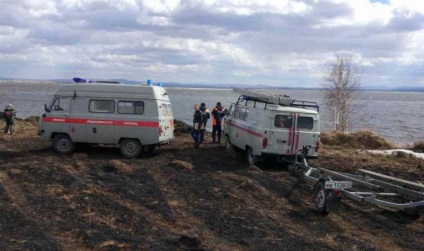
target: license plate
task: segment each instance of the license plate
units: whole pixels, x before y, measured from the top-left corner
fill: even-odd
[[[342,190],[344,189],[348,189],[352,188],[352,181],[326,181],[325,184],[325,189],[338,189]]]

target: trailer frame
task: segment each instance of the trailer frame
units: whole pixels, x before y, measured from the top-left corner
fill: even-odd
[[[424,185],[420,183],[410,181],[363,169],[358,170],[359,174],[354,174],[332,171],[328,169],[319,167],[313,167],[308,165],[306,156],[311,146],[303,146],[298,152],[295,158],[289,164],[289,169],[299,175],[306,181],[314,184],[313,192],[315,205],[318,211],[322,213],[328,213],[335,210],[342,198],[348,198],[358,202],[366,203],[402,210],[408,210],[414,214],[424,214]],[[352,183],[352,188],[342,189],[330,189],[326,188],[326,182],[333,182],[333,181],[342,183],[347,181]]]

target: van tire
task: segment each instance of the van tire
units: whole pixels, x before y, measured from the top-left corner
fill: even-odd
[[[257,162],[257,157],[254,155],[252,147],[248,146],[246,151],[247,155],[247,161],[250,167],[251,166],[252,166],[256,165],[258,161]]]
[[[120,144],[120,150],[123,156],[127,157],[128,158],[134,158],[139,156],[142,150],[142,147],[139,141],[135,139],[123,139]]]
[[[72,153],[75,149],[75,144],[69,136],[70,135],[64,134],[56,134],[53,139],[53,146],[54,150],[58,153],[65,154]]]

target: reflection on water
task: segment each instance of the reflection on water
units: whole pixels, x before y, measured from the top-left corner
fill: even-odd
[[[363,92],[360,98],[359,103],[361,104],[360,109],[351,120],[351,130],[355,130],[367,128],[373,130],[394,142],[405,144],[410,144],[417,141],[424,140],[424,132],[421,128],[424,123],[424,93],[367,92]],[[25,118],[30,116],[39,115],[44,112],[44,104],[50,102],[59,85],[51,83],[30,83],[10,84],[0,83],[0,105],[3,107],[10,103],[16,107],[18,113],[18,117]],[[173,106],[175,118],[191,124],[193,112],[193,104],[205,102],[211,111],[219,100],[225,109],[240,96],[229,89],[201,89],[167,88]],[[279,95],[284,93],[295,99],[317,102],[320,107],[321,127],[322,131],[327,131],[331,129],[331,125],[328,121],[329,115],[322,102],[322,92],[315,90],[285,90],[281,91],[273,90],[267,90],[266,92]],[[208,122],[208,129],[210,130],[212,122]]]

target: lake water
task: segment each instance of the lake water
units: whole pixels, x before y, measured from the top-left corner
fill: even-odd
[[[358,101],[362,106],[352,119],[351,131],[355,131],[361,129],[370,129],[385,137],[393,142],[405,145],[424,140],[424,131],[422,127],[424,124],[424,93],[368,92],[363,92]],[[45,103],[50,103],[52,96],[59,86],[58,84],[50,83],[16,83],[12,84],[8,83],[0,83],[0,105],[3,107],[10,103],[16,107],[18,117],[25,118],[31,116],[37,116],[43,113]],[[193,104],[202,102],[206,103],[211,110],[219,100],[226,109],[227,107],[238,98],[239,94],[234,93],[231,89],[212,89],[166,88],[173,106],[175,119],[181,120],[190,124],[192,119],[193,109]],[[315,90],[267,90],[263,92],[273,93],[278,95],[283,93],[288,95],[293,99],[317,102],[320,107],[321,131],[327,131],[331,130],[331,125],[328,121],[329,116],[328,111],[323,104],[322,97],[322,92]],[[210,130],[211,123],[209,122],[208,129]]]

